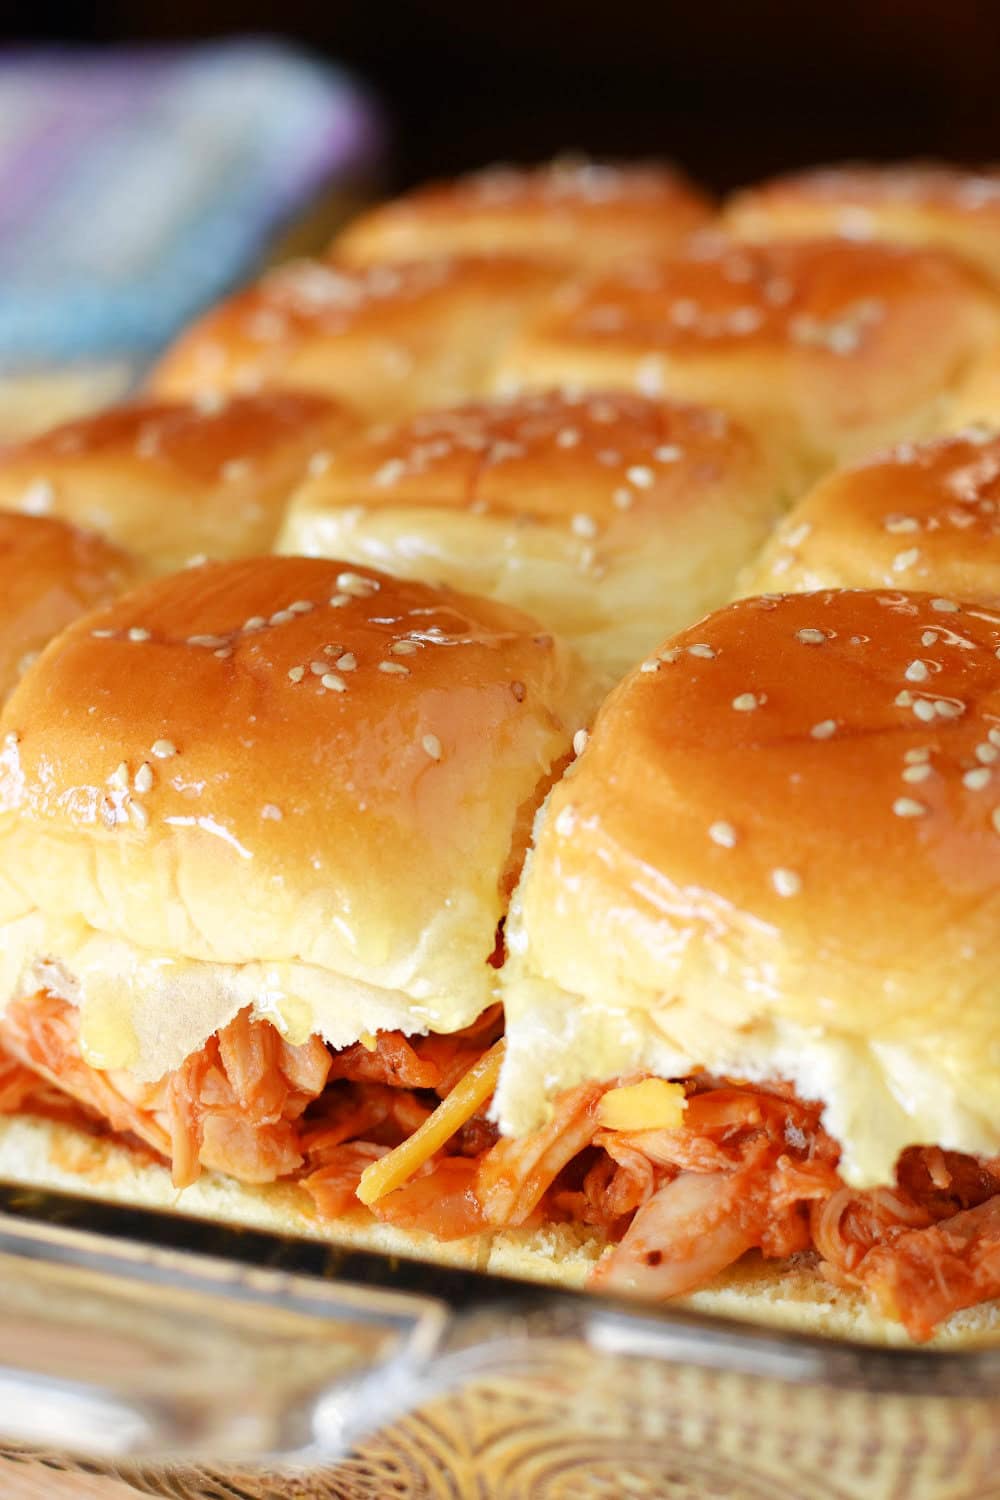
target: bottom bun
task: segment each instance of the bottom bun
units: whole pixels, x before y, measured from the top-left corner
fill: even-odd
[[[278,1234],[325,1240],[347,1248],[425,1260],[578,1290],[608,1247],[602,1235],[584,1226],[551,1224],[535,1230],[505,1231],[452,1242],[378,1221],[363,1207],[334,1221],[320,1217],[307,1195],[290,1182],[251,1187],[211,1171],[183,1191],[173,1187],[168,1169],[143,1152],[60,1121],[25,1115],[0,1117],[0,1181],[81,1195],[136,1207],[166,1211]],[[860,1295],[824,1281],[806,1258],[776,1263],[751,1254],[702,1290],[671,1305],[784,1330],[885,1345],[912,1346],[903,1326],[880,1317]],[[1000,1345],[1000,1300],[955,1313],[922,1348],[966,1348]]]

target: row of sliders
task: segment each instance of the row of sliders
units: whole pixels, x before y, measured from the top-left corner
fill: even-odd
[[[344,232],[327,259],[278,269],[183,334],[137,401],[0,454],[0,694],[10,694],[0,725],[0,1174],[167,1206],[284,1229],[579,1285],[866,1337],[971,1340],[995,1336],[1000,1285],[1000,1096],[992,934],[1000,860],[1000,585],[996,513],[1000,492],[1000,180],[934,168],[825,171],[742,193],[720,212],[672,170],[565,163],[535,172],[493,171],[378,208]]]

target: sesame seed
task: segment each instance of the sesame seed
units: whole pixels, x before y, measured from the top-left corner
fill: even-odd
[[[914,703],[913,694],[907,689],[903,689],[895,697],[894,702],[896,706],[905,707],[910,707]]]
[[[330,665],[328,661],[322,660],[314,660],[309,665],[310,674],[320,677],[324,676],[330,669]]]
[[[906,767],[902,773],[902,779],[909,784],[918,783],[928,778],[932,773],[932,768],[928,762],[921,762]]]
[[[644,660],[640,666],[641,673],[654,673],[658,670],[660,663],[656,660]]]
[[[441,742],[437,735],[430,733],[423,735],[421,742],[422,747],[427,755],[434,761],[440,761],[442,756],[442,749]]]
[[[148,762],[143,762],[135,774],[133,784],[135,791],[141,794],[149,792],[153,788],[154,778],[152,769]]]
[[[943,699],[934,700],[934,709],[937,715],[944,718],[956,718],[961,716],[964,711],[964,704],[958,703]]]
[[[785,540],[786,545],[792,548],[797,547],[803,543],[811,532],[812,528],[811,523],[804,522],[786,535]]]
[[[347,595],[359,598],[366,598],[378,591],[379,585],[377,581],[352,572],[342,572],[336,580],[338,590]]]
[[[921,643],[925,648],[936,644],[939,638],[938,632],[927,630],[922,633],[921,638]]]
[[[914,659],[906,668],[904,674],[907,680],[915,682],[925,681],[929,675],[929,669],[926,663],[921,659]]]
[[[150,630],[140,627],[132,627],[127,632],[129,640],[135,642],[143,642],[148,641],[151,637]]]
[[[892,809],[895,815],[904,818],[913,818],[923,816],[927,810],[925,805],[913,799],[906,797],[900,797],[893,802]]]
[[[695,657],[707,659],[714,659],[717,654],[715,650],[711,645],[704,643],[697,643],[687,648],[688,654]]]
[[[283,816],[281,809],[273,803],[266,803],[261,810],[261,818],[267,820],[280,821]]]
[[[321,450],[313,454],[310,458],[307,466],[308,474],[312,477],[319,477],[327,471],[331,462],[331,456],[329,452]]]
[[[129,782],[129,774],[127,764],[123,761],[117,766],[115,770],[107,779],[108,785],[123,790],[127,789]]]
[[[380,487],[389,487],[398,482],[406,474],[406,463],[397,457],[386,461],[378,468],[373,476],[373,483]]]
[[[963,782],[966,787],[972,790],[979,790],[988,785],[991,779],[991,770],[985,766],[980,766],[964,772]]]
[[[409,675],[410,669],[402,664],[394,662],[385,661],[378,663],[378,668],[382,673],[401,675]]]
[[[141,830],[145,830],[148,825],[148,815],[143,807],[138,803],[133,801],[128,803],[128,815],[132,822]]]
[[[288,678],[294,683],[299,683],[304,679],[306,668],[300,664],[291,668],[288,672]]]
[[[558,432],[556,439],[557,446],[567,449],[577,446],[580,441],[580,434],[577,429],[569,428],[565,428]]]
[[[329,605],[336,608],[346,606],[350,601],[350,595],[343,593],[339,593],[332,596],[329,600]]]
[[[227,637],[222,636],[203,634],[205,635],[194,635],[187,638],[187,644],[201,648],[214,649],[228,645]]]
[[[251,466],[248,460],[236,458],[226,461],[222,466],[220,472],[224,482],[237,482],[247,477],[250,471]]]
[[[953,601],[943,598],[935,598],[930,601],[931,608],[938,612],[959,612],[959,605]]]
[[[916,532],[919,528],[919,524],[916,518],[909,516],[900,516],[890,515],[885,518],[884,525],[885,530],[894,534]]]
[[[91,632],[92,638],[99,639],[109,639],[114,637],[116,631],[109,629],[96,629]]]
[[[177,754],[177,749],[175,745],[172,741],[165,739],[158,739],[152,744],[150,753],[157,759],[167,759],[171,758]]]
[[[242,628],[244,632],[252,632],[261,630],[267,625],[267,621],[265,617],[261,616],[253,616],[246,620]]]
[[[233,653],[233,648],[230,646],[225,646],[214,651],[213,654],[217,659],[228,659],[232,657]]]
[[[660,662],[671,664],[678,660],[682,652],[680,647],[669,647],[658,653],[657,657]]]
[[[1000,807],[993,809],[991,816],[991,821],[994,828],[1000,834]]]
[[[567,805],[560,812],[554,822],[554,827],[557,834],[564,837],[572,833],[575,822],[575,815],[572,806]]]
[[[575,732],[572,743],[574,752],[577,756],[581,755],[586,747],[589,737],[588,733],[586,729],[581,728]]]
[[[646,489],[650,488],[655,482],[655,475],[652,469],[643,465],[632,465],[626,471],[626,477],[630,484],[637,488]]]
[[[411,640],[400,640],[393,642],[390,646],[390,652],[397,655],[405,655],[414,654],[419,649],[416,643]]]
[[[778,895],[784,897],[792,897],[800,892],[802,883],[799,875],[790,869],[782,868],[776,868],[770,873],[773,886]]]
[[[987,737],[990,743],[996,746],[1000,747],[1000,727],[994,726],[989,729]]]
[[[305,600],[297,600],[288,606],[289,611],[294,614],[305,614],[311,612],[315,607],[313,601]]]
[[[811,628],[804,628],[796,631],[796,636],[797,640],[804,644],[811,645],[816,645],[825,644],[827,639],[823,631]]]
[[[754,711],[759,705],[760,700],[756,694],[746,692],[739,695],[732,700],[732,709],[742,712]]]
[[[269,623],[272,626],[279,626],[291,622],[295,617],[293,613],[287,609],[283,609],[276,612],[270,616]]]
[[[597,525],[593,517],[585,513],[577,513],[571,519],[571,529],[574,535],[587,538],[593,538],[597,533]]]
[[[342,692],[346,691],[346,684],[341,676],[335,673],[325,672],[321,679],[322,686],[330,690],[338,692]]]
[[[619,487],[613,492],[612,501],[615,507],[620,510],[626,510],[630,508],[634,502],[635,497],[633,491],[625,487]]]
[[[994,763],[1000,755],[1000,752],[993,743],[985,742],[978,744],[975,748],[974,753],[976,757],[981,763],[986,765]]]
[[[929,722],[935,718],[935,709],[933,704],[929,701],[925,699],[918,699],[913,702],[913,711],[915,716],[923,722]]]
[[[682,456],[682,449],[676,445],[670,444],[663,444],[658,446],[654,450],[654,456],[658,462],[665,463],[670,463],[679,460]]]
[[[709,837],[715,844],[725,848],[733,848],[738,840],[735,828],[730,823],[723,821],[716,821],[711,824],[708,830]]]
[[[832,737],[836,729],[836,721],[832,719],[827,719],[818,723],[811,727],[810,736],[821,741]]]
[[[27,515],[40,516],[48,514],[52,509],[55,499],[55,489],[49,480],[39,479],[29,485],[15,503],[18,509]]]
[[[903,758],[905,763],[912,765],[923,763],[929,760],[930,756],[930,749],[925,747],[916,747],[906,751]]]
[[[357,665],[357,660],[355,654],[348,652],[341,655],[337,660],[335,664],[341,671],[352,671],[356,669]]]

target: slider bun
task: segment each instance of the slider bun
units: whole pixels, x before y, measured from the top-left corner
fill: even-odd
[[[306,482],[292,503],[280,543],[281,551],[345,557],[405,576],[421,576],[465,587],[528,610],[576,647],[605,677],[616,678],[668,632],[725,599],[739,568],[761,545],[779,513],[780,487],[751,436],[717,411],[652,401],[624,391],[581,397],[550,391],[533,397],[436,411],[363,434],[343,446],[323,474]]]
[[[607,1246],[600,1233],[578,1224],[550,1224],[536,1230],[514,1230],[444,1243],[427,1233],[380,1222],[360,1206],[333,1222],[318,1217],[307,1195],[290,1182],[251,1187],[215,1173],[203,1172],[197,1182],[179,1193],[172,1185],[168,1168],[114,1141],[61,1122],[23,1115],[0,1118],[0,1179],[35,1189],[59,1191],[283,1235],[320,1240],[344,1248],[436,1262],[564,1288],[580,1289]],[[861,1295],[824,1282],[807,1262],[774,1262],[750,1255],[698,1292],[670,1305],[768,1326],[877,1344],[909,1344],[903,1325],[880,1317]],[[960,1311],[939,1327],[925,1349],[966,1347],[995,1343],[1000,1326],[1000,1303],[995,1302]]]
[[[66,632],[20,682],[0,725],[0,998],[45,987],[83,1005],[82,1038],[87,1061],[154,1080],[179,1063],[246,1004],[295,1041],[317,1032],[338,1047],[380,1029],[451,1031],[468,1025],[492,1000],[489,960],[538,802],[566,756],[589,690],[569,653],[527,617],[500,605],[319,560],[274,557],[195,568],[148,584]]]
[[[837,234],[857,240],[888,240],[916,245],[936,245],[961,255],[993,275],[1000,274],[1000,170],[976,172],[924,161],[891,165],[845,164],[786,175],[738,192],[724,208],[723,221],[728,231],[738,238],[765,241]]]
[[[832,587],[934,589],[954,597],[1000,606],[1000,436],[974,433],[900,445],[865,462],[826,477],[789,513],[761,554],[740,579],[741,594],[819,590]]]
[[[504,252],[548,257],[567,265],[598,265],[628,254],[663,251],[709,220],[712,204],[677,170],[664,164],[616,165],[567,158],[532,168],[497,166],[449,181],[431,183],[364,213],[336,238],[330,252],[344,262],[359,265],[423,258],[443,254]]]
[[[53,519],[0,511],[0,596],[4,600],[0,628],[0,702],[11,692],[25,669],[46,644],[77,617],[107,603],[135,581],[137,569],[132,559],[102,538]]]
[[[56,428],[34,440],[0,453],[0,506],[50,514],[99,531],[145,560],[156,572],[177,569],[198,553],[222,559],[270,550],[289,495],[317,454],[322,458],[357,422],[342,404],[321,396],[288,391],[196,404],[141,402],[118,407]]]
[[[569,383],[587,388],[616,385],[721,406],[741,416],[784,461],[791,481],[800,485],[833,466],[904,436],[922,435],[939,427],[948,394],[968,366],[1000,336],[1000,302],[991,284],[974,269],[942,252],[830,239],[745,246],[705,234],[672,256],[634,263],[578,280],[562,289],[510,347],[497,370],[496,387],[501,392]]]
[[[833,591],[740,601],[675,636],[606,700],[582,756],[545,804],[506,930],[511,961],[504,972],[508,1051],[496,1098],[502,1128],[514,1135],[538,1123],[545,1097],[586,1078],[612,1078],[641,1068],[673,1078],[700,1068],[748,1080],[785,1079],[826,1106],[824,1125],[843,1147],[841,1172],[853,1187],[889,1182],[900,1150],[918,1142],[986,1156],[1000,1152],[1000,1015],[996,986],[1000,894],[1000,613],[926,594]]]
[[[342,268],[323,261],[299,260],[282,265],[206,314],[169,349],[149,382],[153,395],[173,399],[223,392],[248,392],[280,386],[304,389],[343,399],[372,418],[393,417],[483,393],[498,354],[531,309],[556,284],[557,272],[542,263],[501,256],[431,260],[391,267]]]

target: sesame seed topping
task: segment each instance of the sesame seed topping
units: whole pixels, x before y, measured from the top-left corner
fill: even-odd
[[[961,716],[964,711],[964,704],[959,703],[944,699],[938,699],[934,701],[934,709],[937,715],[944,718],[956,718]]]
[[[352,671],[356,669],[357,665],[357,660],[354,653],[347,652],[341,655],[337,660],[335,664],[341,671]]]
[[[569,428],[565,428],[558,432],[556,439],[556,444],[561,448],[567,449],[577,446],[580,441],[580,434],[577,429]]]
[[[280,821],[283,816],[281,809],[273,803],[266,803],[261,810],[261,818],[267,820]]]
[[[378,664],[378,670],[384,673],[399,675],[409,675],[410,669],[401,663],[387,661],[383,661]]]
[[[906,751],[903,756],[904,762],[911,765],[918,764],[928,761],[930,757],[930,749],[925,747],[915,747]]]
[[[911,798],[905,797],[900,797],[893,802],[892,809],[895,815],[904,818],[913,818],[923,816],[927,810],[925,805]]]
[[[729,823],[725,821],[716,821],[711,824],[708,830],[709,837],[713,842],[721,847],[732,849],[738,840],[735,828]]]
[[[332,596],[329,600],[330,606],[336,608],[346,606],[350,601],[350,596],[345,593],[339,593]]]
[[[206,634],[194,635],[187,638],[187,644],[198,648],[214,649],[226,646],[228,642],[226,637]]]
[[[913,702],[913,711],[916,717],[923,722],[929,722],[935,718],[935,709],[933,704],[929,700],[923,699],[918,699]]]
[[[906,767],[902,773],[902,779],[909,784],[918,783],[928,778],[932,773],[932,768],[928,762],[921,762]]]
[[[300,664],[291,668],[288,672],[288,678],[294,683],[299,683],[304,679],[306,668]]]
[[[745,692],[738,695],[732,701],[732,708],[741,712],[748,712],[757,709],[760,703],[758,696],[750,692]]]
[[[148,762],[143,762],[135,774],[133,784],[135,791],[141,794],[149,792],[153,788],[154,778],[152,769]]]
[[[311,612],[315,607],[313,601],[305,600],[297,600],[288,606],[289,611],[294,614],[305,614]]]
[[[582,728],[575,732],[572,743],[574,752],[577,756],[581,755],[586,747],[589,738],[588,731]]]
[[[930,601],[931,608],[938,612],[943,612],[950,613],[959,611],[959,605],[951,600],[943,598],[935,598]]]
[[[312,675],[320,677],[324,676],[330,669],[330,665],[328,661],[322,660],[314,660],[309,665],[309,669]]]
[[[778,895],[784,897],[792,897],[800,892],[802,883],[799,874],[787,868],[776,868],[770,873],[773,886]]]
[[[710,645],[706,643],[697,643],[687,648],[688,654],[695,657],[706,659],[714,659],[717,654],[714,648]]]
[[[419,649],[416,643],[410,640],[400,640],[393,642],[390,646],[390,652],[397,655],[405,655],[414,654]]]
[[[663,444],[658,446],[654,450],[654,456],[658,462],[665,463],[670,463],[679,460],[682,456],[682,452],[681,448],[673,444]]]
[[[157,739],[151,747],[150,753],[157,759],[167,759],[171,758],[177,754],[177,749],[174,743],[167,739]]]
[[[222,466],[220,472],[224,482],[237,482],[247,477],[252,467],[247,459],[234,458],[226,461]]]
[[[378,591],[379,585],[377,581],[352,572],[342,572],[336,580],[338,590],[347,595],[359,598],[366,598]]]
[[[911,548],[900,552],[893,558],[893,571],[904,571],[914,566],[919,559],[920,553],[918,548]]]
[[[386,461],[378,468],[373,476],[373,483],[380,487],[390,487],[399,481],[406,474],[406,463],[397,457]]]
[[[427,755],[434,761],[440,761],[442,756],[442,749],[441,742],[438,736],[429,732],[423,736],[421,741],[422,747]]]
[[[107,779],[108,785],[123,790],[127,789],[129,782],[129,774],[127,764],[123,761],[117,766],[115,770]]]
[[[633,491],[625,487],[619,487],[613,492],[612,501],[615,507],[620,510],[628,510],[634,502],[635,497]]]
[[[114,637],[116,631],[109,629],[97,629],[90,632],[93,639],[109,639]]]
[[[909,707],[913,705],[914,701],[913,694],[907,689],[903,689],[895,697],[894,702],[896,706],[905,707]]]
[[[269,622],[271,626],[278,626],[288,623],[295,618],[294,614],[288,609],[283,609],[276,612],[270,616]]]
[[[808,522],[803,522],[786,535],[785,540],[786,545],[793,548],[800,546],[806,539],[812,531],[812,525]]]
[[[244,632],[252,632],[261,630],[267,625],[267,621],[265,617],[259,615],[251,617],[244,622],[243,629]]]
[[[929,675],[929,669],[926,663],[921,659],[914,659],[906,668],[904,674],[907,680],[914,682],[918,682],[926,680]]]
[[[656,660],[644,660],[640,666],[641,673],[654,673],[658,671],[660,663]]]
[[[630,484],[637,488],[648,489],[655,483],[655,476],[653,470],[647,466],[641,465],[633,465],[626,470],[626,477]]]
[[[29,485],[16,502],[17,508],[25,514],[36,516],[42,516],[48,514],[52,509],[55,499],[55,491],[51,482],[45,479],[38,479]]]
[[[921,638],[921,643],[924,647],[928,647],[937,643],[939,637],[936,631],[927,630],[922,633]]]
[[[346,691],[346,684],[341,676],[335,673],[329,672],[325,672],[321,678],[321,682],[322,686],[330,690],[338,692],[342,692]]]
[[[821,741],[832,737],[836,729],[836,721],[832,719],[827,719],[817,723],[810,729],[810,736]]]
[[[560,812],[554,822],[554,827],[557,834],[564,837],[572,833],[575,822],[575,813],[571,806],[567,805]]]
[[[1000,807],[998,807],[993,809],[991,816],[991,822],[996,832],[1000,833]]]
[[[890,515],[885,518],[884,523],[885,530],[894,534],[911,533],[919,530],[919,524],[916,518],[909,516]]]
[[[979,744],[975,748],[974,753],[977,759],[983,764],[988,765],[993,763],[997,760],[1000,753],[994,743],[984,742]]]
[[[148,825],[148,815],[143,807],[138,803],[133,801],[128,803],[128,815],[139,830],[145,830]]]
[[[811,645],[816,645],[825,644],[827,638],[822,630],[810,628],[804,628],[796,631],[796,636],[797,640],[804,644]]]
[[[329,452],[320,449],[310,457],[307,467],[310,477],[319,477],[329,469],[331,461],[331,456]]]
[[[592,538],[597,534],[597,525],[593,517],[585,513],[576,513],[571,519],[571,529],[574,534],[581,537]]]
[[[129,640],[135,642],[143,642],[148,641],[151,637],[150,630],[140,627],[131,627],[127,632]]]
[[[989,729],[987,737],[990,743],[996,746],[1000,747],[1000,727],[994,726]]]
[[[991,779],[991,770],[985,766],[979,766],[965,772],[962,779],[965,786],[972,790],[980,790],[986,787]]]
[[[657,654],[659,662],[670,664],[678,660],[682,653],[681,648],[677,647],[668,647]]]

